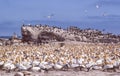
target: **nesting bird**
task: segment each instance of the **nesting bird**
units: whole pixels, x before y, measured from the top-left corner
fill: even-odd
[[[118,50],[120,47],[120,45],[118,44],[106,44],[108,45],[102,44],[97,44],[87,43],[89,44],[84,43],[82,44],[65,44],[65,45],[61,47],[55,46],[49,45],[51,44],[46,44],[38,46],[33,45],[33,46],[28,45],[22,46],[0,46],[0,68],[5,70],[9,72],[17,69],[17,71],[31,71],[38,72],[43,71],[47,72],[50,70],[61,70],[66,71],[70,69],[74,70],[75,71],[85,71],[86,68],[88,70],[86,71],[95,70],[100,70],[107,71],[111,70],[116,71],[116,69],[119,69],[120,65],[120,51]]]

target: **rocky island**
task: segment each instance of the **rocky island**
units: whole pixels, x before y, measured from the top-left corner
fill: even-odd
[[[25,42],[31,42],[40,43],[45,42],[56,41],[60,42],[59,41],[61,42],[66,41],[70,41],[85,42],[89,42],[96,43],[94,42],[103,43],[116,43],[120,42],[120,36],[115,35],[111,33],[107,33],[107,34],[102,33],[102,31],[92,29],[88,28],[90,29],[81,29],[77,27],[73,26],[68,27],[67,29],[63,29],[58,27],[51,27],[47,25],[44,26],[40,25],[34,25],[36,26],[28,25],[30,26],[26,25],[24,25],[21,27],[22,37],[22,41]]]

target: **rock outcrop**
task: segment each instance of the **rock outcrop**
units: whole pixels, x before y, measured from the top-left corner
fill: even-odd
[[[12,36],[4,37],[2,38],[1,36],[0,41],[0,46],[13,45],[18,45],[22,43],[21,38],[17,37],[17,35],[15,34]]]
[[[22,41],[24,42],[33,43],[41,43],[53,41],[73,41],[88,42],[94,42],[109,43],[116,43],[120,42],[120,36],[114,35],[110,33],[105,34],[103,33],[102,32],[102,31],[90,29],[81,29],[77,27],[71,26],[70,27],[66,29],[62,29],[57,27],[55,27],[44,25],[45,26],[41,25],[34,25],[36,26],[28,25],[23,25],[21,28],[22,37]]]
[[[59,30],[61,32],[61,30],[51,27],[45,26],[22,26],[21,30],[22,32],[22,41],[25,42],[31,43],[29,42],[39,43],[51,41],[64,41],[65,40],[64,37],[60,36],[63,34],[61,33],[61,34],[56,32]]]

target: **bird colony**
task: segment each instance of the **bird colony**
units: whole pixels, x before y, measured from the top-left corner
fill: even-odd
[[[0,69],[6,71],[6,72],[15,71],[29,71],[38,72],[45,71],[43,72],[55,71],[59,71],[57,70],[63,71],[67,71],[71,70],[76,71],[84,71],[88,72],[92,70],[109,71],[113,71],[115,72],[120,69],[120,44],[106,44],[98,43],[100,44],[90,43],[78,43],[74,44],[70,43],[64,43],[64,45],[62,46],[50,44],[44,44],[39,46],[33,45],[28,45],[22,46],[24,45],[16,46],[11,45],[5,46],[0,46]]]

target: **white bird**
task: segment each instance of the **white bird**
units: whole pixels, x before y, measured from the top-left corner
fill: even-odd
[[[20,63],[21,64],[16,64],[16,66],[20,71],[23,70],[25,71],[29,69],[31,67],[26,67],[26,66]]]
[[[71,68],[75,68],[81,66],[78,64],[73,63],[75,64],[71,64]]]
[[[72,61],[72,63],[77,63],[77,59],[74,58],[70,61]]]
[[[91,61],[89,62],[84,66],[87,68],[87,72],[91,69],[92,69],[95,64],[95,62]]]
[[[94,63],[87,63],[86,66],[86,68],[90,68],[93,64]]]
[[[48,70],[53,68],[53,65],[48,63],[49,62],[46,62],[42,61],[39,66],[42,70],[48,71]]]
[[[0,61],[0,66],[4,65],[4,61]]]
[[[78,58],[78,63],[81,64],[82,64],[84,60],[85,59],[81,58],[79,60]]]
[[[47,16],[48,19],[52,18],[50,17],[52,16]]]
[[[102,64],[104,59],[100,59],[96,61],[96,65],[101,65]]]
[[[102,70],[102,66],[98,66],[96,65],[92,67],[92,69],[97,70]]]
[[[104,65],[103,69],[108,69],[113,68],[113,65],[111,64],[107,64],[105,65]]]
[[[39,67],[42,69],[46,68],[44,63],[40,63]]]
[[[28,61],[23,61],[25,62],[19,63],[24,66],[28,69],[30,69],[32,66],[32,62]]]
[[[57,70],[61,70],[63,66],[63,65],[56,63],[54,66],[55,69]]]
[[[103,16],[107,16],[108,15],[105,11],[102,15]]]
[[[31,69],[33,72],[37,72],[40,71],[40,67],[32,67]]]
[[[51,19],[54,15],[55,14],[51,14],[47,16],[44,16],[49,19]]]
[[[30,23],[27,25],[32,25]]]
[[[114,67],[119,69],[120,63],[120,62],[116,61],[113,63],[113,65]]]
[[[3,66],[3,69],[8,70],[14,70],[16,67],[14,64],[6,62]]]
[[[99,9],[99,5],[96,5],[96,8]]]
[[[41,63],[39,61],[35,60],[32,62],[33,67],[34,66],[37,66]]]

